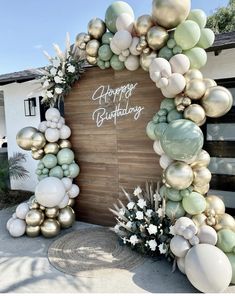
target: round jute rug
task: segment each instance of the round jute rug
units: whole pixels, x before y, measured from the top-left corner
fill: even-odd
[[[109,271],[111,269],[120,269],[131,270],[144,262],[144,257],[133,251],[128,246],[121,246],[118,241],[117,236],[107,228],[96,227],[94,228],[89,228],[76,231],[63,236],[51,244],[48,251],[48,258],[51,264],[58,270],[71,275],[77,275],[94,276],[94,272],[97,271],[101,274],[105,271]]]

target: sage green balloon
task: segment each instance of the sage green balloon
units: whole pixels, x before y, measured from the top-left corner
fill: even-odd
[[[75,163],[73,163],[69,165],[69,170],[68,168],[69,174],[68,176],[71,178],[75,178],[79,175],[80,171],[80,170],[79,166]]]
[[[125,69],[125,64],[119,60],[119,57],[117,55],[113,55],[110,61],[110,64],[112,68],[116,71],[120,71]]]
[[[183,114],[182,112],[178,112],[176,109],[172,109],[168,114],[167,116],[167,120],[169,123],[175,120],[181,119],[183,118]]]
[[[37,166],[38,169],[42,170],[44,168],[44,164],[40,161]]]
[[[156,126],[154,132],[156,136],[157,139],[160,139],[166,130],[168,126],[168,124],[163,122],[161,123],[156,124]]]
[[[97,61],[97,65],[100,69],[104,70],[105,68],[105,62],[102,60],[98,59]]]
[[[185,211],[183,207],[181,202],[167,201],[166,206],[166,216],[173,220],[185,216]]]
[[[44,156],[42,160],[43,163],[46,168],[50,169],[56,166],[57,164],[57,157],[55,155],[51,154],[48,154]]]
[[[234,252],[235,242],[235,232],[229,229],[223,229],[219,231],[218,232],[217,234],[218,238],[216,246],[224,252],[227,253]]]
[[[169,112],[173,109],[175,109],[175,104],[174,99],[169,98],[165,98],[165,100],[164,98],[160,105],[160,109],[165,109]]]
[[[163,184],[160,188],[159,193],[161,197],[165,197],[165,195],[167,187],[164,185]]]
[[[113,55],[113,51],[112,53],[110,46],[107,44],[105,44],[101,46],[98,51],[98,55],[101,60],[105,61],[109,61]]]
[[[194,9],[192,10],[191,10],[187,19],[190,20],[191,20],[197,23],[201,29],[205,27],[207,22],[207,16],[205,12],[203,10],[199,9]]]
[[[196,192],[193,192],[189,194],[190,195],[184,197],[182,201],[183,207],[186,212],[191,215],[196,215],[200,214],[205,211],[206,207],[206,199],[200,194]]]
[[[158,54],[159,59],[160,58],[163,58],[169,61],[171,58],[172,56],[173,58],[173,53],[172,49],[171,49],[166,46],[162,48],[161,48]]]
[[[174,55],[179,54],[181,54],[183,51],[181,47],[179,46],[175,46],[173,49],[173,53]]]
[[[147,124],[146,129],[146,133],[148,137],[152,140],[156,140],[157,138],[157,136],[156,136],[154,131],[156,127],[157,124],[152,121],[151,121]]]
[[[61,166],[57,166],[53,168],[52,168],[49,173],[49,176],[52,177],[56,177],[60,179],[62,179],[64,175],[64,174],[63,170]]]
[[[176,43],[174,39],[169,39],[167,43],[167,47],[171,49],[173,49],[176,45]]]
[[[64,148],[62,149],[58,152],[57,157],[59,165],[68,164],[68,165],[72,163],[74,160],[74,153],[71,149],[67,148]]]
[[[69,166],[68,164],[63,164],[62,167],[63,170],[68,170]]]
[[[188,50],[194,47],[198,42],[200,38],[201,33],[199,25],[195,22],[190,20],[186,20],[186,21],[180,24],[176,29],[174,34],[174,38],[177,44],[178,45],[184,50]]]
[[[64,176],[67,177],[69,176],[69,170],[65,170],[64,172]]]
[[[206,49],[212,46],[214,42],[215,38],[215,34],[214,33],[211,29],[207,28],[203,28],[201,31],[201,36],[197,45],[197,47],[202,47],[200,48]]]
[[[180,195],[180,191],[173,188],[166,188],[166,195],[169,200],[176,202],[178,202],[182,200],[182,196]]]
[[[186,189],[180,190],[180,195],[183,197],[181,198],[188,197],[189,196],[192,191],[191,192],[188,188]]]
[[[226,253],[226,255],[228,258],[232,267],[232,276],[231,283],[234,284],[235,284],[235,254],[233,253]]]
[[[103,34],[102,39],[102,44],[110,44],[112,37],[113,39],[114,34],[111,33],[111,32],[107,32]]]
[[[108,68],[110,68],[110,62],[108,61],[105,62],[105,66],[106,70]]]
[[[38,180],[41,181],[43,179],[47,178],[49,176],[47,175],[42,175],[44,174],[38,176]]]
[[[106,11],[105,16],[105,22],[108,29],[113,33],[117,32],[116,23],[116,21],[117,19],[120,14],[124,13],[128,14],[134,18],[134,13],[131,7],[126,2],[120,1],[116,1],[111,4]]]
[[[36,173],[37,175],[41,175],[42,174],[42,170],[38,169],[37,168]]]
[[[45,175],[49,173],[49,169],[48,168],[44,168],[42,171],[42,175],[43,174]]]
[[[207,55],[206,51],[202,48],[198,47],[195,47],[191,49],[183,52],[189,59],[190,61],[190,69],[199,69],[203,67],[206,64],[207,60]]]
[[[161,141],[161,145],[166,154],[171,158],[175,160],[186,161],[193,158],[195,156],[200,152],[203,146],[204,139],[203,134],[200,128],[196,124],[191,121],[183,119],[179,119],[171,122],[168,126],[160,140]]]

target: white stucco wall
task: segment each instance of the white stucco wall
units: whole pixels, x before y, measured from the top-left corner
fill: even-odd
[[[5,115],[4,106],[0,106],[0,142],[1,140],[5,135],[6,137],[6,130],[5,119]],[[1,141],[0,144],[1,146]]]
[[[40,121],[39,100],[39,94],[36,93],[32,95],[32,91],[38,88],[39,85],[36,85],[34,81],[30,81],[23,83],[14,83],[3,86],[1,89],[4,93],[5,115],[6,130],[7,134],[8,146],[8,157],[12,156],[14,152],[20,151],[21,152],[27,154],[27,162],[23,164],[25,168],[29,171],[30,175],[30,179],[19,181],[11,180],[11,185],[12,189],[22,189],[34,191],[36,185],[38,181],[36,177],[35,170],[38,162],[32,159],[30,151],[26,151],[19,148],[16,142],[16,135],[19,130],[27,126],[31,126],[37,128]],[[24,100],[32,96],[37,98],[36,116],[29,117],[25,117],[24,112]]]

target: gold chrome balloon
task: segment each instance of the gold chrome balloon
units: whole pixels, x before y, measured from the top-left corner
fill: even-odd
[[[46,208],[45,211],[45,215],[49,218],[55,218],[57,217],[59,213],[59,209],[56,207],[52,207],[54,208]]]
[[[54,154],[56,155],[59,151],[59,145],[56,143],[47,143],[44,148],[45,155],[46,154]]]
[[[76,199],[74,198],[70,198],[68,204],[68,206],[73,207],[74,207],[75,203],[76,203]]]
[[[86,42],[85,41],[84,39],[87,34],[85,33],[80,33],[76,36],[76,40],[75,43],[76,41],[76,46],[80,48],[80,49],[84,49],[85,48],[81,48],[81,45]]]
[[[93,18],[88,24],[88,33],[95,39],[100,39],[102,36],[106,31],[106,26],[104,22],[101,19],[97,18]]]
[[[32,237],[36,237],[40,235],[40,226],[31,226],[27,225],[26,228],[26,232],[27,236]]]
[[[154,50],[157,50],[163,47],[166,43],[169,37],[169,35],[165,28],[158,26],[154,26],[148,31],[147,36],[147,41],[150,48]]]
[[[32,152],[32,158],[36,160],[39,160],[43,158],[44,154],[44,151],[43,153],[40,151],[36,151]]]
[[[71,142],[68,140],[60,140],[58,143],[58,144],[61,149],[66,148],[71,148],[72,146]]]
[[[188,17],[190,11],[191,5],[191,1],[189,0],[153,0],[152,5],[152,15],[154,22],[166,28],[167,29],[171,29],[176,27]]]
[[[200,186],[194,185],[194,191],[195,191],[201,194],[201,195],[205,195],[209,190],[210,189],[210,185],[209,183],[203,186]]]
[[[169,165],[165,172],[165,176],[167,184],[168,184],[175,189],[180,190],[188,188],[191,184],[193,180],[193,172],[190,166],[187,164],[186,163],[177,161],[178,162],[173,162],[173,163]]]
[[[35,133],[32,139],[32,145],[34,148],[41,149],[45,146],[46,142],[46,138],[45,137],[41,132],[36,132],[38,133]]]
[[[62,228],[66,228],[71,227],[75,220],[75,213],[73,209],[69,206],[64,207],[66,208],[61,209],[59,213],[58,218],[57,218]]]
[[[234,218],[230,215],[226,213],[222,215],[219,215],[218,217],[218,221],[216,225],[214,227],[216,231],[218,231],[222,229],[230,229],[234,231],[235,231],[235,222]]]
[[[201,72],[197,69],[191,69],[187,72],[186,72],[184,76],[186,80],[186,82],[190,82],[188,81],[195,79],[201,79],[202,81],[203,77],[203,76]]]
[[[198,187],[202,187],[206,185],[210,182],[212,177],[211,172],[207,169],[209,168],[203,167],[195,167],[193,170],[194,175],[193,184],[194,185]]]
[[[97,57],[87,56],[86,55],[87,62],[91,65],[96,65],[97,63]]]
[[[151,16],[149,15],[143,15],[141,16],[140,17],[139,16],[134,25],[135,31],[138,37],[139,36],[145,36],[151,27],[155,25],[154,24]]]
[[[207,219],[206,215],[202,214],[199,214],[194,216],[193,215],[192,220],[197,227],[199,227],[206,224],[206,219]]]
[[[188,81],[186,85],[185,92],[185,93],[190,99],[195,100],[200,100],[198,99],[202,98],[206,91],[206,87],[204,81],[201,79],[193,79],[189,81]]]
[[[229,90],[221,86],[216,86],[214,87],[208,88],[203,98],[202,99],[202,105],[205,110],[207,116],[210,117],[215,118],[220,117],[227,113],[231,108],[233,103],[233,99],[232,95]]]
[[[203,79],[203,81],[206,87],[206,89],[212,87],[217,86],[217,82],[216,84],[215,80],[207,78],[205,79]]]
[[[41,206],[35,201],[33,201],[31,205],[28,207],[31,209],[37,209]]]
[[[153,59],[157,57],[157,56],[156,52],[152,51],[151,53],[147,54],[142,53],[140,57],[140,64],[143,70],[145,71],[149,71],[150,64],[151,64]]]
[[[192,121],[198,125],[199,127],[201,123],[202,123],[206,116],[205,113],[204,109],[199,105],[197,104],[192,104],[185,109],[184,114],[184,118]]]
[[[209,212],[210,215],[210,211],[213,210],[216,215],[223,215],[225,212],[225,207],[224,203],[221,198],[217,197],[219,196],[211,195],[206,198],[207,205],[206,210],[206,216]]]
[[[208,166],[210,162],[210,156],[208,152],[204,150],[201,150],[201,151],[194,162],[190,164],[192,168],[201,167],[208,167]]]
[[[30,226],[37,226],[41,225],[44,219],[44,214],[41,210],[37,209],[33,209],[29,211],[26,216],[26,224]]]
[[[39,206],[40,210],[44,211],[46,208],[43,206],[41,205]]]
[[[93,57],[97,57],[98,53],[98,50],[100,46],[100,42],[94,39],[90,41],[89,41],[86,46],[86,51],[87,55]]]
[[[53,219],[46,219],[41,226],[41,232],[43,236],[47,238],[51,238],[57,236],[59,234],[60,230],[60,224],[57,220]]]
[[[32,127],[25,127],[18,132],[16,136],[16,141],[19,147],[25,150],[31,150],[33,142],[33,137],[38,131],[36,128]]]

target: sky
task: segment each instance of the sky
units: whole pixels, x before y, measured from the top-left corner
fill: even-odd
[[[0,47],[0,74],[9,73],[44,66],[48,63],[41,51],[45,50],[54,56],[52,44],[57,43],[64,50],[66,32],[70,33],[72,42],[78,33],[87,31],[87,23],[94,17],[99,17],[103,19],[107,8],[113,1],[111,0],[66,0],[0,0],[1,7],[0,12],[0,34],[1,38]],[[215,9],[227,5],[228,0],[192,0],[192,8],[199,8],[204,10],[208,15],[212,14]],[[152,0],[126,0],[132,7],[135,13],[136,18],[143,14],[150,14]]]

